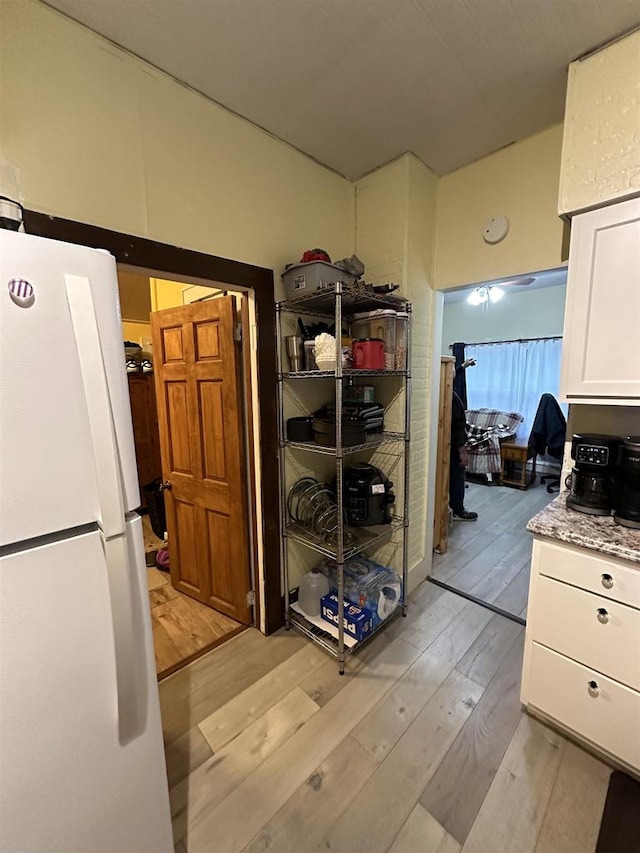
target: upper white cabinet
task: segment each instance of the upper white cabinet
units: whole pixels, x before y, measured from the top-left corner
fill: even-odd
[[[563,144],[559,196],[559,214],[571,214],[628,197],[640,191],[640,29],[604,49],[571,64],[569,70],[563,137]]]
[[[561,391],[567,402],[637,402],[640,397],[640,197],[575,216],[572,225],[564,332]]]

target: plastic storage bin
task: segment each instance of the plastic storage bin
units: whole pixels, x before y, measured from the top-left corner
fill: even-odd
[[[300,296],[307,295],[337,282],[352,283],[356,280],[356,276],[351,275],[341,268],[323,261],[316,261],[295,265],[284,271],[282,275],[287,299],[293,299]]]
[[[390,309],[380,309],[372,311],[355,314],[351,324],[351,333],[354,338],[378,338],[384,340],[385,358],[384,370],[395,370],[395,364],[396,311]]]
[[[396,317],[395,342],[395,369],[405,371],[407,366],[408,323],[409,317],[407,312],[397,312]]]

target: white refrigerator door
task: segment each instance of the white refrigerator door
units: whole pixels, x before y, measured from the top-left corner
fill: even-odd
[[[13,232],[0,231],[0,458],[2,489],[0,496],[0,546],[99,521],[112,526],[107,536],[122,533],[123,513],[139,505],[135,458],[124,359],[115,261],[108,253]],[[111,520],[101,517],[111,512]]]
[[[0,557],[0,849],[5,853],[166,853],[173,850],[169,805],[140,519],[129,521],[124,539],[125,563],[107,557],[101,534],[96,531],[5,554]]]

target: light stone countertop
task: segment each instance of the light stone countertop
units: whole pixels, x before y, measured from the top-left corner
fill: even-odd
[[[615,523],[612,517],[588,515],[566,508],[566,492],[563,492],[529,521],[527,528],[532,533],[604,554],[613,556],[640,564],[640,530],[628,528]]]

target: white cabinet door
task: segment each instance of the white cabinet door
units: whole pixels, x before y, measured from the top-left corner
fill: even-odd
[[[531,639],[583,664],[596,669],[640,692],[640,611],[540,575],[537,579],[536,612],[532,624]]]
[[[578,735],[603,749],[635,770],[640,772],[640,694],[622,684],[534,642],[531,649],[531,672],[528,703]]]
[[[562,376],[562,393],[569,402],[578,398],[590,398],[601,402],[640,399],[640,197],[576,216],[573,220],[572,229],[565,318]]]

